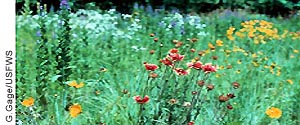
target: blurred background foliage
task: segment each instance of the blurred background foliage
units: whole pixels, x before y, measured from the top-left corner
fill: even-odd
[[[209,12],[217,9],[221,9],[228,8],[233,10],[236,9],[246,9],[256,13],[260,13],[267,14],[273,16],[286,16],[294,13],[300,9],[300,0],[160,0],[162,1],[154,0],[69,0],[69,2],[72,7],[72,11],[75,11],[79,9],[99,9],[106,10],[111,8],[115,8],[118,11],[122,13],[131,13],[134,8],[137,5],[144,7],[150,7],[154,9],[176,10],[180,10],[184,13],[197,12],[195,13],[205,12]],[[16,0],[16,13],[21,15],[22,10],[27,9],[25,8],[32,10],[32,13],[36,13],[36,2],[39,2],[43,4],[47,4],[48,11],[58,11],[59,7],[60,0]]]

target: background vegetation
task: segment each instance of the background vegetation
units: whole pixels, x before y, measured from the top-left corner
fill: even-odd
[[[88,8],[96,8],[100,9],[105,10],[112,8],[116,8],[118,12],[125,13],[131,13],[136,4],[144,6],[145,8],[149,7],[153,8],[158,9],[172,10],[177,9],[185,13],[194,12],[198,13],[201,12],[209,12],[217,9],[228,8],[233,10],[236,9],[245,9],[250,10],[257,13],[262,13],[274,16],[279,16],[277,15],[286,16],[295,12],[300,9],[300,2],[297,0],[164,0],[160,1],[154,0],[98,0],[69,0],[73,10]],[[36,10],[35,3],[38,2],[48,5],[48,10],[55,11],[59,9],[60,1],[58,0],[50,0],[52,1],[46,0],[28,0],[28,5],[32,10]],[[25,3],[26,0],[17,0],[17,12],[20,12]]]

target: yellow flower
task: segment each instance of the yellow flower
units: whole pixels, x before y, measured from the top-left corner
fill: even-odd
[[[218,67],[218,69],[223,70],[225,67],[221,65],[221,66]]]
[[[270,67],[267,65],[263,65],[265,66],[263,67],[268,69]]]
[[[209,43],[208,42],[208,46],[211,50],[215,50],[215,46],[213,44]]]
[[[281,72],[280,70],[277,70],[277,74],[275,75],[280,76]]]
[[[227,38],[232,41],[233,39],[234,41],[234,37],[232,35],[235,29],[234,27],[230,27],[227,31],[226,35],[227,33]]]
[[[80,88],[84,86],[84,83],[82,82],[78,84],[74,87],[76,88]]]
[[[254,42],[255,44],[259,44],[259,40],[258,39],[254,39]]]
[[[74,80],[68,84],[69,86],[74,87],[77,85],[76,81]]]
[[[261,51],[256,52],[260,55],[263,55],[263,52]]]
[[[295,58],[295,56],[294,55],[290,55],[290,58]]]
[[[256,67],[260,66],[259,65],[257,62],[253,61],[252,64]]]
[[[24,99],[22,103],[20,103],[24,106],[29,107],[33,105],[34,103],[34,98],[30,97],[28,99]]]
[[[76,104],[69,106],[68,110],[69,108],[69,112],[70,116],[74,118],[78,116],[82,111],[82,109],[80,105],[79,104]]]
[[[237,63],[237,64],[241,64],[242,62],[242,60],[238,60]]]
[[[237,32],[236,31],[235,35],[241,38],[244,38],[245,36],[246,35],[240,32],[241,30]]]
[[[282,111],[278,108],[272,107],[268,109],[267,109],[265,113],[271,118],[280,118],[282,114]]]
[[[82,82],[78,84],[74,79],[73,81],[68,84],[69,86],[77,88],[80,88],[84,86],[84,83]]]
[[[223,46],[223,41],[219,40],[216,40],[217,47],[218,46]]]
[[[289,80],[285,80],[290,84],[293,84],[293,81],[291,79],[287,79]]]
[[[252,53],[252,58],[257,58],[258,57],[256,53],[254,53],[253,55]]]
[[[298,53],[300,51],[297,50],[293,50],[294,53]]]

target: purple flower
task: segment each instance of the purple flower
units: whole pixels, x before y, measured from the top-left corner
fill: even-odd
[[[181,35],[185,34],[185,30],[183,26],[180,28],[180,33]]]
[[[152,14],[153,14],[153,9],[151,5],[147,5],[146,10],[147,13]]]
[[[39,29],[36,33],[37,36],[40,37],[42,36],[41,31]]]
[[[67,0],[61,0],[60,6],[61,10],[63,8],[70,9],[70,7]]]
[[[160,21],[158,24],[159,27],[165,27],[165,25],[166,25],[164,21]]]
[[[134,9],[138,9],[139,7],[139,6],[137,2],[135,2],[133,6]]]
[[[172,21],[171,24],[172,27],[175,27],[176,26],[176,22],[174,21]]]
[[[142,5],[141,4],[139,8],[142,10],[144,10],[145,7]]]
[[[177,8],[171,10],[171,12],[172,14],[179,13],[179,9],[175,9]]]

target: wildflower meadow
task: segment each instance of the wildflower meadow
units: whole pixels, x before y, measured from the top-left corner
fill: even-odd
[[[51,11],[47,9],[49,5],[36,2],[36,14],[30,9],[28,1],[26,0],[22,13],[16,14],[16,62],[17,124],[32,125],[182,125],[300,125],[300,119],[300,20],[300,10],[286,17],[280,16],[271,16],[264,14],[251,12],[246,9],[230,9],[222,8],[207,12],[191,12],[185,13],[179,10],[154,9],[150,6],[144,7],[137,3],[132,8],[132,13],[122,13],[113,8],[109,9],[97,9],[92,3],[89,8],[75,10],[71,1],[61,0],[57,11]]]

